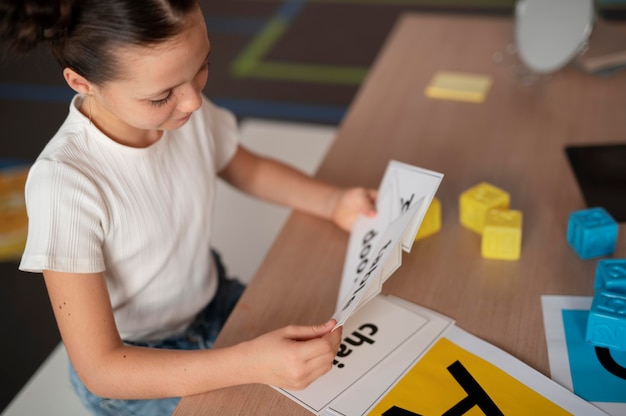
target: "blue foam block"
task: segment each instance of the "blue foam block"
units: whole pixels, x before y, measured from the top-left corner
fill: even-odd
[[[595,346],[603,347],[613,349],[619,351],[626,351],[626,295],[607,291],[600,291],[595,294],[589,314],[586,333],[586,341]]]
[[[596,268],[594,286],[594,290],[598,291],[606,289],[618,293],[626,295],[626,259],[603,259],[598,261]]]
[[[617,239],[618,229],[618,224],[610,215],[607,211],[600,207],[593,208],[572,212],[569,218],[567,233],[567,241],[581,259],[588,259],[610,255],[614,252]]]

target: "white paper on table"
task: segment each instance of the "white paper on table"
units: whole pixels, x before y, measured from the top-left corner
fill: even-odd
[[[355,382],[351,388],[338,397],[321,414],[330,415],[354,416],[366,414],[386,393],[424,354],[439,339],[454,325],[454,321],[447,317],[412,303],[393,296],[380,294],[374,300],[384,299],[388,304],[392,304],[412,312],[414,316],[408,315],[403,318],[399,312],[395,319],[397,327],[401,328],[411,320],[420,321],[424,319],[428,322],[424,325],[405,342],[397,347],[388,357],[365,376]]]
[[[572,378],[569,359],[567,343],[563,319],[563,310],[582,310],[589,311],[591,308],[593,297],[589,296],[569,296],[543,295],[541,299],[544,323],[544,329],[546,337],[551,378],[570,391],[574,391],[574,384]],[[590,402],[610,415],[626,415],[626,404],[615,402]]]
[[[450,325],[443,334],[444,337],[458,346],[490,363],[565,410],[575,415],[596,416],[606,415],[603,411],[587,402],[511,355],[489,343],[476,337],[456,326]],[[353,416],[366,415],[405,375],[441,337],[436,337],[428,348],[418,348],[419,357],[411,357],[411,347],[413,342],[418,341],[413,338],[404,344],[385,363],[385,368],[397,375],[396,379],[390,382],[373,371],[364,379],[332,403],[322,414],[326,416]]]
[[[573,392],[573,384],[570,372],[569,360],[567,346],[562,318],[562,309],[578,309],[589,310],[591,306],[592,297],[552,296],[542,296],[541,298],[544,323],[544,328],[548,350],[550,373],[553,379]]]
[[[376,390],[385,389],[397,376],[396,367],[389,363],[391,358],[395,357],[405,344],[410,343],[410,348],[403,349],[412,359],[439,338],[445,329],[452,324],[452,320],[392,296],[379,295],[356,313],[344,327],[344,340],[332,369],[302,391],[278,390],[312,412],[318,414],[338,398],[358,384],[372,387]],[[360,345],[352,346],[347,339]],[[373,342],[362,341],[364,337]]]
[[[569,391],[562,386],[510,354],[491,344],[455,326],[445,333],[445,337],[459,346],[494,365],[559,406],[575,415],[596,416],[606,415],[603,411]]]
[[[378,279],[382,276],[382,266],[386,263],[394,248],[399,245],[407,227],[413,219],[417,210],[421,205],[415,204],[402,214],[387,228],[379,241],[375,250],[371,251],[372,261],[368,263],[367,271],[360,274],[357,280],[351,287],[347,295],[342,301],[339,307],[334,313],[333,317],[337,322],[336,327],[343,325],[354,311],[358,308],[365,296],[368,292],[372,284],[376,284]]]

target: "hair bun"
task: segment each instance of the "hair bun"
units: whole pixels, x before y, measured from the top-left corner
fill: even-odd
[[[0,0],[0,38],[6,43],[9,48],[19,52],[28,52],[44,41],[51,41],[63,38],[68,31],[72,20],[73,0],[59,0],[55,1],[45,0],[25,0],[21,1],[7,0]]]

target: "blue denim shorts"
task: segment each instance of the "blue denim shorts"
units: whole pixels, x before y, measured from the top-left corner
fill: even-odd
[[[218,334],[246,287],[237,280],[227,278],[225,269],[217,252],[212,252],[218,275],[219,283],[215,297],[204,310],[200,312],[192,323],[182,334],[159,341],[143,343],[125,341],[128,345],[133,345],[156,348],[187,350],[194,350],[211,348]],[[171,415],[179,401],[179,397],[149,400],[120,400],[103,398],[90,393],[80,379],[71,364],[69,369],[71,384],[83,404],[93,415],[106,416],[134,416],[147,415],[152,416]]]

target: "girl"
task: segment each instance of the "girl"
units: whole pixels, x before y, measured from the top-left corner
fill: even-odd
[[[0,37],[13,51],[25,52],[46,41],[61,66],[66,83],[77,92],[65,121],[32,166],[25,192],[29,218],[28,240],[19,269],[43,273],[56,320],[71,362],[71,380],[83,403],[96,414],[171,414],[179,397],[243,383],[262,383],[299,390],[330,369],[341,338],[341,330],[331,331],[333,322],[312,326],[288,326],[243,343],[223,349],[209,349],[244,288],[239,282],[227,279],[218,255],[210,250],[211,220],[217,176],[250,194],[334,221],[340,227],[348,231],[358,215],[374,215],[374,191],[360,188],[342,189],[314,180],[282,164],[252,154],[238,144],[236,122],[232,114],[215,106],[201,94],[208,77],[208,63],[211,47],[198,0],[95,0],[17,1],[0,0]]]

